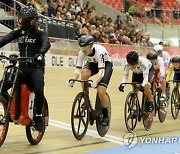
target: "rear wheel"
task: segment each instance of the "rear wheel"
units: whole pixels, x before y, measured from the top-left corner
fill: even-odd
[[[139,102],[137,96],[137,94],[136,96],[133,92],[129,92],[126,99],[125,103],[124,112],[125,121],[126,127],[129,132],[132,132],[135,128],[138,120],[139,112]]]
[[[87,131],[89,119],[89,112],[88,99],[86,95],[85,96],[84,92],[80,92],[75,98],[73,104],[71,114],[71,121],[72,129],[74,137],[78,140],[81,140],[83,138]]]
[[[97,112],[98,118],[96,120],[96,126],[98,133],[101,137],[104,137],[108,131],[110,126],[111,116],[111,103],[110,98],[108,94],[108,93],[105,94],[107,95],[109,102],[108,111],[109,121],[109,125],[107,126],[103,126],[101,125],[102,121],[103,114],[102,109],[101,103],[99,97],[97,93],[97,98],[95,108]]]
[[[45,132],[46,126],[48,126],[49,113],[48,108],[47,100],[45,98],[45,101],[43,105],[42,113],[43,119],[45,126],[45,127],[44,131],[40,132],[36,130],[34,123],[30,125],[26,126],[26,135],[28,140],[32,145],[36,145],[41,141],[43,137]],[[36,111],[36,107],[34,107],[34,111]],[[35,112],[34,112],[35,114],[34,115],[37,113]]]
[[[175,120],[178,116],[180,107],[180,102],[178,101],[180,101],[178,97],[180,97],[179,95],[179,91],[177,87],[174,87],[172,91],[171,100],[171,110],[172,116]]]
[[[1,124],[0,125],[0,148],[2,146],[6,138],[9,126],[9,116],[8,116],[5,123]],[[2,96],[0,96],[0,120],[1,122],[4,116],[5,116],[5,112],[7,107],[7,103],[5,98]]]

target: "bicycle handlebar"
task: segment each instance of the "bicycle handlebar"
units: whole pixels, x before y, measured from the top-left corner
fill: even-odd
[[[122,86],[126,84],[129,84],[134,86],[138,85],[139,87],[141,84],[137,82],[132,82],[130,83],[121,83],[120,86]]]
[[[10,61],[11,62],[15,61],[14,62],[20,61],[18,62],[25,62],[34,63],[34,58],[32,57],[23,57],[11,56],[11,55],[8,57],[4,55],[0,55],[0,59],[5,59]]]
[[[76,82],[80,82],[83,83],[81,82],[88,83],[93,83],[93,80],[83,80],[73,79],[68,80],[71,81]]]

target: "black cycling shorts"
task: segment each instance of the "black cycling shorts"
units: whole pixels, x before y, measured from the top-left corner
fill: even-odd
[[[110,62],[105,62],[105,71],[104,75],[102,79],[98,84],[99,85],[101,85],[107,88],[108,85],[113,71],[112,67],[113,67],[112,63]],[[98,63],[91,62],[87,62],[84,67],[85,68],[90,70],[91,72],[91,76],[92,76],[98,73],[99,71],[98,67]]]
[[[132,82],[135,82],[142,83],[144,78],[143,77],[143,73],[139,74],[135,73],[133,73],[132,78]],[[149,70],[148,81],[151,82],[153,81],[155,71],[154,73],[154,67],[152,66]]]

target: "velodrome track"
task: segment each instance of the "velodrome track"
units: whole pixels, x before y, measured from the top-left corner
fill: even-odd
[[[130,89],[130,87],[126,87],[124,93],[120,93],[117,88],[122,78],[122,71],[118,69],[115,69],[112,76],[110,84],[108,88],[108,92],[111,98],[112,108],[112,114],[111,125],[108,134],[102,138],[98,136],[96,130],[95,126],[90,126],[86,135],[81,141],[77,141],[72,134],[70,122],[71,108],[73,100],[77,93],[81,90],[81,87],[77,82],[74,86],[74,88],[67,87],[66,82],[71,77],[74,70],[70,68],[54,67],[47,67],[45,75],[45,94],[49,104],[50,118],[49,125],[46,130],[45,136],[39,144],[35,146],[30,145],[27,141],[25,131],[25,127],[17,125],[11,123],[10,126],[7,137],[3,145],[0,149],[0,154],[15,154],[26,153],[30,154],[35,153],[69,154],[84,153],[113,153],[165,153],[180,152],[180,148],[174,143],[164,144],[163,147],[159,144],[154,145],[148,144],[139,144],[133,148],[129,148],[123,144],[123,136],[129,133],[126,129],[124,121],[124,104],[126,96]],[[135,132],[139,137],[143,138],[156,137],[154,138],[163,137],[176,136],[180,135],[180,117],[175,120],[172,118],[169,105],[167,117],[164,123],[160,123],[157,116],[154,118],[154,122],[151,131],[146,131],[143,126],[142,122],[138,123]],[[92,88],[90,92],[92,101],[93,103],[95,100],[95,90]],[[0,67],[0,78],[2,75],[3,69],[1,64]]]

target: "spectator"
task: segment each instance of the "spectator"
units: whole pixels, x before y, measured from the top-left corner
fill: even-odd
[[[78,40],[76,39],[80,38],[81,34],[81,29],[82,25],[79,21],[75,21],[75,39]]]
[[[42,0],[35,0],[34,5],[38,13],[42,13]]]
[[[180,11],[176,5],[175,5],[172,11],[173,15],[174,20],[175,19],[179,19],[180,17]]]
[[[131,0],[124,0],[124,4],[123,2],[124,7],[124,11],[125,13],[129,11],[128,10],[131,4]]]
[[[55,17],[56,16],[57,8],[57,3],[53,2],[51,7],[50,5],[48,11],[49,13],[49,17]]]
[[[120,15],[117,15],[117,17],[115,21],[115,24],[119,25],[123,23],[121,18]]]
[[[49,16],[48,7],[49,7],[48,4],[44,4],[43,8],[42,15],[47,16]]]

